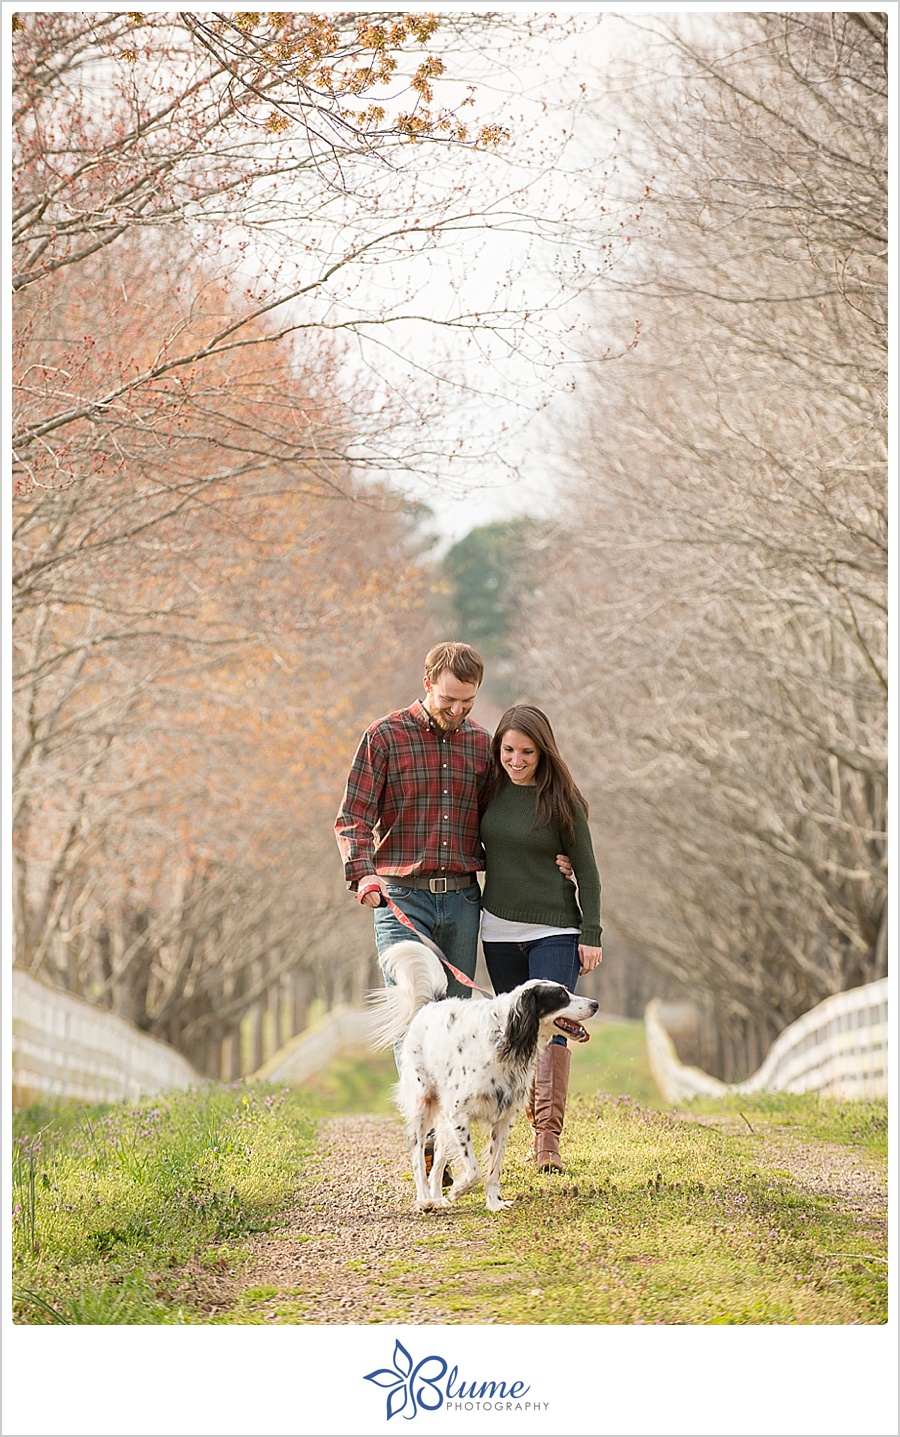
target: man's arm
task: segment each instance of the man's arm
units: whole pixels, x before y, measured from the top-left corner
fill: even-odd
[[[379,820],[386,762],[385,748],[375,732],[369,730],[362,738],[349,773],[341,805],[335,823],[335,834],[344,864],[345,877],[349,888],[356,890],[381,886],[375,878],[374,852],[375,848],[375,830]],[[375,879],[375,884],[366,883],[366,879]]]
[[[592,970],[602,959],[601,882],[588,822],[581,807],[576,805],[575,822],[575,840],[571,854],[583,917],[580,951],[584,973]]]

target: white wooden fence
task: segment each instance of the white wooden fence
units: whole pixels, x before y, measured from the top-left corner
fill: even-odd
[[[120,1016],[101,1010],[84,1000],[15,969],[12,976],[12,1101],[16,1107],[47,1100],[94,1103],[130,1100],[175,1088],[184,1089],[207,1082],[176,1049],[146,1034]],[[367,1012],[342,1005],[325,1015],[322,1020],[281,1047],[252,1077],[256,1079],[302,1083],[348,1048],[367,1045]]]
[[[665,1101],[675,1103],[695,1096],[782,1091],[798,1093],[812,1091],[839,1098],[883,1097],[887,1095],[888,1053],[888,979],[884,979],[829,997],[781,1032],[757,1072],[741,1083],[727,1084],[698,1069],[681,1064],[671,1038],[660,1019],[658,999],[651,1001],[644,1014],[648,1056],[653,1076]]]
[[[146,1034],[125,1019],[42,982],[20,970],[12,970],[12,1099],[15,1107],[50,1099],[87,1103],[129,1100],[175,1088],[186,1089],[206,1081],[176,1049]]]
[[[178,1051],[138,1030],[132,1023],[16,969],[12,976],[12,1097],[16,1106],[48,1098],[80,1102],[129,1100],[174,1088],[188,1088],[206,1081]],[[683,1065],[659,1016],[659,1002],[650,1002],[644,1015],[650,1068],[665,1101],[675,1103],[694,1096],[739,1092],[815,1090],[836,1097],[879,1097],[887,1094],[888,979],[829,997],[778,1035],[760,1070],[742,1083],[728,1085],[696,1068]],[[341,1050],[366,1045],[368,1015],[364,1010],[342,1007],[333,1010],[312,1028],[290,1040],[253,1075],[255,1079],[301,1083],[326,1066]]]
[[[346,1048],[368,1045],[368,1024],[370,1017],[367,1011],[340,1005],[327,1013],[316,1025],[292,1038],[252,1075],[254,1079],[269,1081],[303,1082],[325,1067]]]

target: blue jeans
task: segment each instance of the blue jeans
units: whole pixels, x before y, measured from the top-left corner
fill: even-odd
[[[496,942],[482,941],[485,960],[495,993],[507,992],[531,979],[544,979],[564,985],[570,992],[574,992],[580,969],[578,949],[580,934],[559,934],[524,942]],[[558,1033],[550,1042],[567,1047],[566,1039]]]
[[[386,887],[392,901],[412,922],[416,930],[431,938],[453,965],[474,980],[477,958],[480,923],[481,897],[479,885],[475,882],[465,889],[434,895],[428,890],[415,889],[392,883]],[[415,935],[396,918],[389,907],[374,909],[375,940],[379,958],[389,946],[401,940],[415,939]],[[448,997],[470,997],[472,990],[464,986],[448,973]]]

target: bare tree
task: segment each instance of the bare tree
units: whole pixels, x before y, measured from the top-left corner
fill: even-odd
[[[446,18],[400,13],[194,15],[120,12],[107,15],[51,13],[19,17],[15,45],[13,264],[25,339],[14,423],[15,475],[21,488],[59,486],[84,476],[86,458],[152,424],[156,432],[202,398],[207,377],[228,355],[252,366],[255,349],[287,336],[301,357],[323,333],[342,340],[345,362],[366,379],[391,357],[401,402],[384,425],[374,398],[360,408],[361,430],[347,437],[357,468],[433,475],[439,463],[431,421],[436,376],[457,392],[473,345],[481,352],[477,388],[483,399],[507,353],[548,357],[539,312],[533,288],[504,274],[470,306],[455,290],[454,268],[477,263],[485,235],[553,236],[571,251],[612,218],[598,216],[593,180],[548,213],[535,185],[562,156],[527,152],[527,142],[490,117],[474,123],[467,118],[476,101],[464,79],[479,45],[497,66],[500,50],[553,23],[471,15]],[[148,327],[145,347],[99,350],[92,329],[54,333],[40,292],[66,272],[80,273],[99,255],[123,254],[118,269],[106,269],[125,309],[138,313],[143,299],[127,270],[139,249],[166,253],[172,293],[218,286],[227,302],[198,330],[187,303],[177,321]],[[414,362],[402,353],[421,332],[458,336],[453,356]],[[466,423],[441,441],[460,463]],[[435,89],[450,89],[453,109],[437,104]],[[97,278],[94,268],[80,281],[87,296]],[[431,40],[446,46],[447,60],[427,50]]]
[[[357,991],[368,959],[343,937],[354,929],[329,831],[341,778],[362,721],[407,697],[423,619],[416,540],[396,481],[407,472],[438,482],[466,450],[447,422],[447,400],[480,389],[505,354],[542,347],[534,296],[513,303],[510,270],[472,309],[449,282],[426,304],[432,261],[470,262],[484,234],[546,235],[566,214],[545,215],[530,190],[549,157],[527,161],[501,122],[479,110],[467,77],[479,46],[491,62],[543,21],[366,11],[323,16],[304,13],[27,13],[14,18],[13,262],[16,297],[14,349],[14,849],[17,961],[175,1041],[210,1072],[241,1067],[240,1021],[254,1013],[256,1057],[265,1014],[308,1003],[310,976],[326,1002]],[[458,336],[482,356],[474,387],[459,356],[415,364],[401,354],[413,327]],[[499,165],[478,196],[473,181],[491,158]]]
[[[344,449],[354,422],[340,394],[335,357],[324,342],[307,353],[305,373],[278,341],[257,348],[253,365],[222,354],[207,366],[202,391],[158,425],[152,407],[94,441],[85,433],[71,480],[59,488],[28,487],[17,497],[14,532],[14,853],[18,962],[167,1036],[214,1074],[224,1046],[228,1072],[239,1056],[240,1019],[316,971],[328,947],[334,971],[321,996],[353,988],[368,959],[341,937],[349,922],[329,830],[343,770],[364,715],[394,701],[389,674],[405,674],[404,638],[418,604],[408,585],[416,570],[415,539],[393,497],[370,482],[362,489]],[[227,301],[214,285],[173,295],[161,259],[138,246],[126,275],[143,298],[138,314],[115,298],[115,260],[103,254],[54,279],[45,323],[78,335],[89,321],[96,345],[116,358],[147,343],[146,314],[160,327],[186,312],[195,331],[218,321]],[[372,643],[385,667],[371,670]]]
[[[752,1070],[779,1029],[826,995],[886,971],[886,130],[885,17],[879,14],[758,14],[646,22],[634,152],[657,170],[648,212],[660,229],[609,303],[639,314],[643,334],[636,350],[590,385],[563,565],[546,579],[533,627],[537,684],[556,688],[568,725],[596,766],[592,792],[601,817],[607,909],[634,947],[712,1008],[723,1032],[722,1069],[729,1077]]]

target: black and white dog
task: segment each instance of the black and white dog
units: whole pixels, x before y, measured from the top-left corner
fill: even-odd
[[[563,985],[535,979],[491,999],[445,999],[447,980],[437,953],[421,941],[398,941],[382,955],[383,968],[396,984],[369,996],[374,1011],[370,1037],[374,1047],[383,1048],[399,1043],[399,1080],[393,1096],[405,1120],[416,1186],[416,1208],[423,1211],[444,1207],[477,1184],[482,1176],[473,1148],[470,1125],[473,1119],[490,1125],[490,1141],[486,1162],[486,1201],[489,1211],[512,1205],[500,1198],[500,1176],[511,1125],[527,1101],[538,1056],[558,1030],[580,1042],[589,1036],[580,1024],[595,1015],[599,1005],[595,1000],[574,996]],[[441,1187],[444,1165],[461,1157],[462,1170],[445,1197]],[[435,1129],[435,1152],[430,1178],[426,1179],[424,1143],[430,1129]]]

